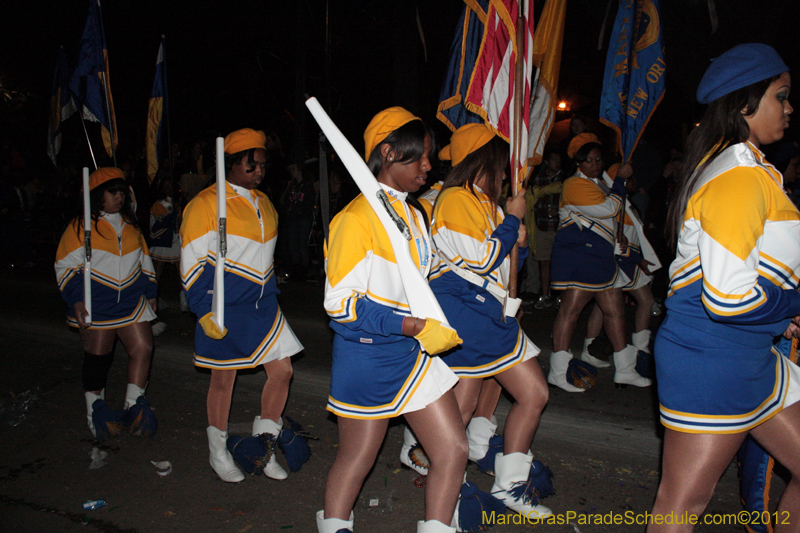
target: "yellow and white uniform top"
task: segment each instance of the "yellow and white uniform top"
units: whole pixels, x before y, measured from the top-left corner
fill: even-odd
[[[511,266],[509,255],[518,238],[521,221],[513,215],[505,215],[480,188],[474,187],[475,194],[464,187],[450,187],[440,193],[434,212],[433,238],[438,252],[430,278],[431,286],[451,326],[456,329],[464,343],[442,357],[457,376],[468,378],[482,378],[496,375],[538,354],[540,350],[523,332],[515,318],[505,319],[504,304],[486,288],[491,284],[503,290],[507,289]],[[478,276],[476,280],[483,280],[481,286],[464,278],[450,268],[466,270]],[[518,269],[527,254],[527,246],[520,249]]]
[[[336,334],[334,338],[331,389],[327,409],[337,415],[352,418],[387,418],[420,409],[433,402],[454,385],[457,379],[439,357],[430,357],[421,350],[417,341],[402,334],[402,320],[411,313],[389,237],[379,219],[363,195],[359,195],[332,219],[326,253],[326,279],[324,307],[331,319],[330,325]],[[422,213],[406,203],[406,193],[381,185],[398,215],[408,224],[413,237],[408,244],[411,256],[424,277],[431,269],[431,239],[423,220]]]
[[[278,232],[278,215],[271,202],[262,192],[239,187],[228,182],[226,186],[227,234],[227,254],[225,262],[225,327],[230,331],[223,339],[215,340],[206,336],[198,322],[195,337],[195,364],[202,367],[231,369],[250,368],[277,359],[288,357],[303,349],[283,316],[277,301],[278,290],[274,272],[273,258]],[[183,245],[181,257],[182,282],[190,308],[200,319],[211,311],[218,244],[217,225],[217,201],[216,186],[211,186],[198,194],[185,208],[180,232]]]
[[[704,169],[689,196],[679,236],[676,259],[670,267],[670,289],[666,304],[668,309],[667,318],[660,328],[655,348],[662,422],[667,428],[688,432],[733,433],[751,429],[800,399],[800,369],[772,347],[774,338],[785,332],[791,318],[800,314],[800,294],[797,289],[800,272],[800,213],[784,192],[780,173],[765,160],[762,153],[748,141],[728,147]]]
[[[157,288],[153,265],[144,239],[138,228],[126,223],[119,213],[111,214],[101,213],[100,217],[91,223],[91,248],[92,329],[111,329],[123,327],[134,323],[153,320],[156,316],[147,300],[157,297]],[[83,273],[85,258],[82,218],[77,218],[70,223],[62,236],[56,254],[55,271],[60,291],[68,306],[68,325],[78,327],[74,312],[74,305],[84,300]]]

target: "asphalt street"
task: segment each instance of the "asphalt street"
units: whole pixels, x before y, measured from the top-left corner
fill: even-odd
[[[160,423],[158,433],[147,440],[124,434],[102,445],[94,441],[87,429],[80,375],[82,352],[77,334],[66,327],[62,302],[50,267],[0,271],[3,333],[0,373],[0,530],[12,532],[78,531],[127,532],[315,532],[314,511],[321,509],[326,475],[336,455],[337,437],[335,420],[325,409],[329,381],[331,334],[322,305],[321,283],[290,283],[281,285],[280,305],[306,350],[294,358],[294,378],[286,412],[319,439],[310,441],[312,459],[282,483],[258,475],[238,484],[221,483],[208,465],[205,405],[208,373],[192,366],[194,316],[179,311],[177,276],[168,269],[160,297],[170,306],[159,313],[168,328],[157,340],[148,396]],[[613,388],[613,369],[601,369],[596,387],[580,395],[551,388],[549,403],[532,447],[534,455],[553,470],[556,495],[543,502],[561,516],[561,525],[496,524],[491,531],[511,533],[538,529],[555,532],[645,531],[641,524],[608,524],[616,515],[627,521],[650,510],[658,486],[661,443],[655,388]],[[393,422],[377,462],[364,487],[355,508],[355,531],[362,533],[412,533],[422,515],[423,495],[417,475],[400,464],[398,456],[402,441],[402,424]],[[258,414],[263,371],[239,372],[232,409],[230,432],[249,435],[253,417]],[[551,344],[549,333],[556,310],[530,310],[521,321],[528,335],[542,349],[541,364],[546,374]],[[708,513],[736,513],[741,510],[734,464],[721,481]],[[106,397],[114,409],[124,401],[126,355],[118,345]],[[492,479],[471,465],[467,476],[485,490],[491,489]],[[496,412],[501,430],[511,402],[504,396]],[[741,531],[736,525],[698,526],[697,531]],[[162,477],[151,462],[170,461],[172,472]],[[572,349],[579,353],[586,316],[584,312]],[[83,501],[105,499],[105,507],[84,511]],[[784,485],[777,475],[772,488],[774,505]],[[93,453],[106,455],[100,468],[90,468]]]

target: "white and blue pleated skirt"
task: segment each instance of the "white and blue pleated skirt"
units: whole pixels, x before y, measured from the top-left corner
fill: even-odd
[[[783,339],[775,345],[765,344],[761,338],[747,345],[741,342],[741,337],[733,334],[729,337],[710,334],[700,319],[668,313],[658,332],[654,349],[661,421],[666,428],[681,432],[725,434],[749,431],[777,414],[800,399],[800,367],[790,362],[788,355],[790,343]]]
[[[353,342],[335,333],[333,344],[333,355],[330,392],[326,409],[340,417],[360,419],[377,419],[392,418],[403,414],[420,410],[437,400],[457,383],[458,379],[439,357],[431,357],[421,351],[416,339],[399,335],[391,335],[395,342],[367,343]]]

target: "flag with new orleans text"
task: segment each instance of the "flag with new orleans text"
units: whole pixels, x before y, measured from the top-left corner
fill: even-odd
[[[57,60],[51,96],[51,109],[49,122],[47,154],[57,167],[57,157],[61,147],[61,124],[77,110],[69,90],[69,72],[63,47],[60,47],[57,54]]]
[[[162,35],[162,41],[159,48],[156,65],[156,72],[149,101],[146,137],[146,153],[148,181],[152,183],[164,154],[164,145],[166,141],[165,122],[164,118],[168,113],[167,86],[164,39]]]
[[[530,100],[534,20],[532,0],[465,0],[465,9],[459,23],[451,50],[451,57],[437,115],[452,131],[466,123],[483,121],[503,139],[510,142],[512,154],[512,168],[518,171],[527,160],[529,104]],[[517,56],[522,60],[522,116],[517,120],[514,109],[516,65]],[[522,41],[517,43],[517,26],[520,14],[523,16]],[[515,154],[514,147],[519,142],[520,154]]]
[[[78,61],[70,82],[70,90],[81,107],[84,119],[100,123],[103,141],[107,154],[111,157],[118,142],[115,114],[110,86],[108,67],[108,57],[103,27],[102,16],[99,0],[89,0],[89,9],[80,47]]]
[[[659,12],[659,0],[621,0],[607,54],[600,108],[600,120],[618,133],[618,141],[624,163],[629,160],[651,116],[663,98],[665,87],[665,63]]]

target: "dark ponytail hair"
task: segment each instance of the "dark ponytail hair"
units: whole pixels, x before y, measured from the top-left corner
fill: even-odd
[[[727,148],[733,145],[747,141],[750,135],[750,130],[743,113],[746,109],[746,115],[751,116],[757,112],[761,99],[770,85],[781,76],[780,74],[734,91],[711,102],[699,124],[689,136],[682,166],[673,197],[668,211],[666,232],[668,242],[674,249],[681,228],[688,200],[694,189],[702,172]]]
[[[495,137],[487,143],[471,153],[453,168],[443,184],[442,190],[452,187],[463,187],[477,197],[474,187],[476,181],[486,174],[487,179],[484,184],[483,191],[490,199],[493,208],[492,213],[496,213],[496,207],[499,201],[502,190],[502,183],[509,160],[508,144],[499,137]]]

